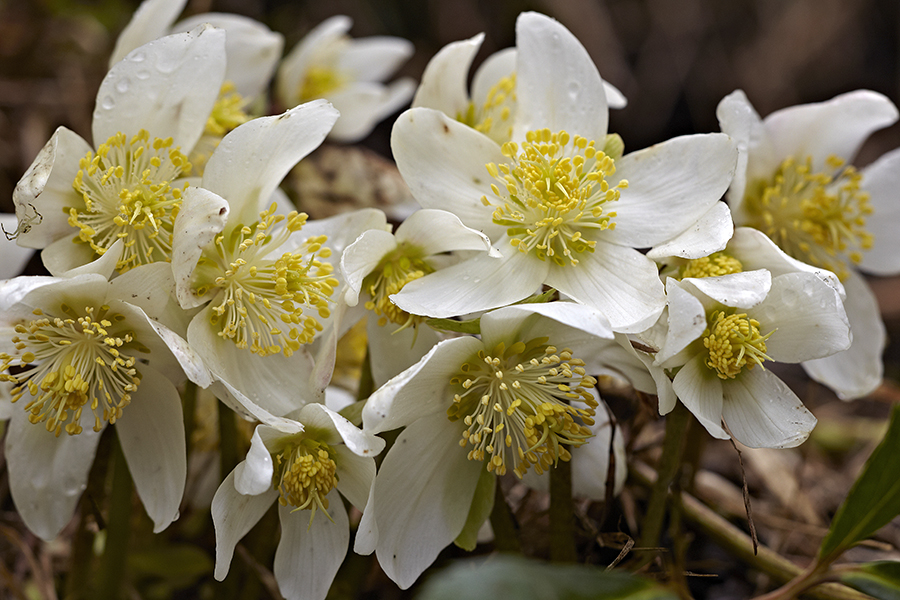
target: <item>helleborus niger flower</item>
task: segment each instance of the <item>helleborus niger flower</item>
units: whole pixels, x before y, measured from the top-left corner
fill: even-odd
[[[190,165],[186,155],[201,136],[223,80],[225,65],[225,32],[203,25],[188,33],[169,36],[139,47],[110,69],[98,91],[92,126],[94,148],[75,133],[60,126],[16,186],[13,196],[20,225],[17,242],[24,247],[43,248],[42,260],[51,274],[60,274],[100,257],[120,238],[125,244],[115,266],[120,273],[144,264],[171,259],[173,229]]]
[[[286,215],[276,213],[277,203],[269,204],[283,176],[300,160],[320,144],[339,115],[324,99],[299,106],[278,116],[262,117],[243,124],[224,137],[209,161],[199,186],[187,187],[174,228],[172,268],[177,299],[185,310],[203,306],[189,324],[186,337],[211,371],[272,413],[281,416],[305,403],[322,399],[320,385],[297,385],[315,373],[312,357],[304,348],[321,332],[336,303],[335,289],[339,284],[334,265],[346,241],[334,245],[334,240],[354,239],[371,224],[384,225],[384,215],[373,210],[341,215],[309,229],[306,215],[293,211]],[[331,231],[340,235],[329,241]]]
[[[85,485],[101,433],[109,424],[114,426],[137,491],[157,531],[164,529],[177,517],[186,477],[185,444],[181,400],[173,382],[185,379],[178,362],[195,371],[194,378],[202,380],[203,369],[182,340],[128,300],[139,296],[148,302],[165,302],[165,291],[156,291],[159,286],[132,276],[137,270],[109,282],[104,274],[89,271],[66,278],[44,277],[21,277],[0,283],[0,381],[11,382],[13,402],[5,449],[11,492],[17,508],[28,528],[44,540],[52,540],[69,521]],[[115,262],[108,258],[101,270],[112,271]]]
[[[336,16],[327,19],[307,34],[282,61],[276,79],[276,94],[281,103],[287,107],[315,99],[324,98],[331,102],[340,113],[341,117],[329,135],[330,139],[342,142],[358,141],[370,133],[377,123],[396,111],[410,100],[416,84],[408,78],[401,78],[389,84],[382,83],[412,55],[414,48],[410,42],[402,38],[382,36],[354,39],[347,35],[353,21],[347,16]]]
[[[475,72],[470,95],[468,91],[467,81],[472,62],[484,39],[484,33],[469,39],[451,43],[444,47],[429,61],[412,102],[412,107],[422,107],[435,109],[483,133],[501,145],[511,140],[516,109],[516,48],[510,48],[494,53],[483,62]],[[623,108],[627,103],[626,99],[616,88],[604,81],[605,95],[610,108]]]
[[[860,171],[850,165],[861,144],[874,131],[898,121],[898,110],[889,99],[877,93],[863,90],[840,95],[827,102],[790,107],[760,119],[742,91],[736,91],[721,101],[717,113],[722,129],[736,140],[741,151],[738,170],[727,196],[736,224],[759,228],[792,257],[838,274],[846,291],[845,308],[854,335],[851,349],[824,359],[803,363],[807,372],[814,379],[832,388],[843,400],[865,396],[879,385],[883,374],[881,355],[887,339],[875,297],[858,270],[878,275],[900,274],[900,238],[896,234],[900,208],[896,195],[900,180],[900,151],[895,150]]]
[[[384,440],[360,431],[344,418],[321,404],[308,404],[295,414],[295,419],[268,419],[256,428],[247,457],[224,480],[213,498],[212,514],[216,532],[216,555],[215,578],[222,581],[228,573],[236,544],[259,520],[274,502],[278,501],[281,533],[274,560],[274,574],[281,593],[288,600],[324,600],[348,549],[350,535],[348,517],[339,492],[360,510],[364,510],[375,473],[374,457],[383,449]]]
[[[790,388],[765,366],[770,362],[794,363],[825,357],[847,348],[851,341],[849,326],[838,292],[813,273],[796,272],[773,276],[766,270],[755,270],[702,278],[668,279],[666,283],[668,298],[668,328],[664,343],[656,357],[656,363],[674,374],[672,385],[679,399],[714,437],[726,439],[731,435],[746,446],[778,448],[797,446],[807,438],[817,421]],[[661,403],[660,412],[668,412],[675,405],[665,406]]]
[[[511,306],[485,314],[480,321],[482,338],[462,337],[439,342],[423,359],[372,393],[363,410],[364,431],[375,433],[405,427],[380,467],[357,537],[356,551],[366,553],[375,550],[384,572],[402,588],[408,588],[447,545],[457,538],[466,524],[477,488],[493,489],[493,474],[543,472],[572,456],[569,449],[589,442],[597,400],[589,391],[596,381],[588,374],[596,346],[613,337],[605,318],[597,311],[571,302]],[[488,515],[483,513],[474,525],[477,529]]]
[[[437,110],[419,107],[401,114],[393,128],[392,149],[400,171],[417,200],[426,208],[440,208],[456,214],[464,224],[488,235],[503,256],[480,255],[407,284],[392,300],[410,314],[445,317],[485,310],[519,301],[546,285],[605,313],[615,331],[637,332],[653,324],[665,306],[665,293],[654,262],[636,249],[662,245],[692,230],[693,253],[723,248],[732,231],[726,208],[717,202],[730,182],[738,152],[727,135],[713,134],[681,137],[623,157],[621,138],[607,135],[608,114],[604,83],[584,47],[560,23],[536,13],[524,13],[517,19],[516,81],[517,101],[512,140],[501,146],[487,136]]]

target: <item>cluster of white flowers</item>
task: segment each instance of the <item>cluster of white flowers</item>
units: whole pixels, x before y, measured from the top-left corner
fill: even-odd
[[[412,585],[443,548],[486,520],[497,477],[510,473],[539,488],[559,461],[572,461],[575,493],[600,499],[622,487],[626,468],[622,435],[596,391],[597,377],[614,376],[658,398],[661,415],[681,401],[712,435],[757,447],[788,448],[804,442],[817,420],[769,367],[773,362],[802,363],[809,374],[847,400],[863,396],[880,384],[884,330],[871,292],[857,269],[878,274],[900,273],[900,237],[894,235],[900,154],[894,151],[860,172],[849,164],[870,132],[897,121],[897,108],[879,93],[859,91],[819,104],[788,108],[761,120],[740,90],[723,99],[717,111],[723,133],[683,136],[626,155],[623,138],[608,131],[608,108],[625,106],[625,98],[603,78],[581,43],[560,22],[533,12],[518,16],[515,47],[486,59],[467,91],[467,73],[482,37],[448,45],[429,64],[417,92],[408,80],[381,84],[413,52],[409,42],[391,38],[349,39],[350,20],[338,16],[320,25],[284,59],[274,80],[282,114],[262,117],[283,39],[260,24],[233,15],[205,14],[173,25],[185,1],[146,0],[118,42],[109,72],[97,94],[91,142],[60,126],[15,190],[18,245],[38,249],[51,277],[14,277],[0,283],[0,380],[11,395],[6,452],[11,491],[24,523],[43,539],[53,539],[72,517],[103,430],[113,424],[144,507],[159,531],[176,519],[186,485],[185,440],[178,386],[188,379],[257,425],[247,458],[225,477],[211,505],[217,540],[215,578],[225,578],[236,545],[277,499],[283,528],[273,570],[285,598],[324,598],[349,546],[350,524],[341,496],[362,512],[354,550],[376,554],[384,572],[403,588]],[[296,210],[278,186],[290,169],[327,139],[355,141],[413,97],[394,125],[391,143],[399,171],[422,208],[393,230],[380,210],[364,209],[317,221]],[[364,318],[374,392],[344,412],[329,401],[340,339],[358,334]],[[386,446],[378,434],[403,428],[376,471],[375,458]]]

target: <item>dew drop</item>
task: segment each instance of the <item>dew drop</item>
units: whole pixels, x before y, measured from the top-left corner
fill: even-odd
[[[158,59],[155,66],[159,72],[165,74],[172,73],[177,67],[179,63],[178,57],[164,54],[158,57]]]
[[[144,69],[140,70],[135,73],[135,77],[140,80],[145,80],[149,78],[150,77],[150,73],[147,69]]]
[[[115,101],[113,97],[107,95],[102,99],[100,104],[103,109],[108,110],[112,109],[115,105]]]
[[[145,60],[146,56],[144,52],[142,51],[137,51],[132,54],[130,58],[131,58],[132,62],[142,62]]]
[[[467,275],[463,275],[465,276],[462,276],[462,280],[465,281],[467,281],[471,278]]]
[[[127,78],[123,78],[117,82],[115,87],[118,92],[123,94],[127,92],[130,86],[130,80]]]

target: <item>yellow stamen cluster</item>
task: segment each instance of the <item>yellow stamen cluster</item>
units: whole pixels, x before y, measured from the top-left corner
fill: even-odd
[[[691,277],[695,278],[712,277],[743,272],[743,266],[739,260],[723,252],[718,252],[708,256],[692,260],[682,267],[680,271],[680,279]]]
[[[328,94],[340,88],[348,82],[349,78],[348,74],[343,73],[337,69],[330,66],[312,66],[307,71],[299,89],[300,102],[304,102],[324,97]]]
[[[129,139],[121,132],[112,136],[98,148],[96,154],[89,152],[79,163],[80,167],[72,186],[83,197],[83,207],[68,207],[69,224],[79,229],[79,240],[89,244],[97,255],[102,255],[118,239],[124,239],[125,251],[115,267],[120,273],[143,264],[171,259],[173,227],[181,202],[183,188],[172,187],[172,181],[190,171],[191,166],[187,158],[176,148],[172,148],[172,138],[151,140],[147,131],[143,130]]]
[[[744,367],[751,369],[757,364],[762,367],[764,360],[772,360],[767,354],[766,341],[774,331],[762,336],[759,331],[760,323],[754,319],[749,319],[747,314],[728,314],[724,311],[713,311],[708,320],[708,326],[703,335],[703,343],[709,354],[706,365],[722,379],[734,379]]]
[[[467,428],[463,431],[460,446],[473,445],[467,459],[486,462],[487,470],[503,476],[510,465],[520,479],[533,466],[538,475],[560,460],[568,461],[572,455],[564,446],[579,446],[593,435],[588,426],[593,424],[593,417],[598,403],[588,390],[596,384],[596,379],[585,374],[584,361],[572,358],[570,350],[557,351],[555,347],[547,344],[548,338],[537,338],[526,342],[517,342],[508,348],[501,342],[490,353],[481,350],[475,359],[462,365],[459,372],[450,381],[459,390],[446,414],[451,421],[463,420]],[[585,404],[586,408],[571,407],[573,400]]]
[[[840,158],[832,156],[827,159],[826,172],[813,172],[811,157],[801,160],[790,157],[782,162],[771,181],[758,181],[748,187],[744,205],[750,220],[747,224],[763,231],[784,250],[796,258],[833,271],[843,280],[849,275],[848,262],[859,263],[862,258],[861,252],[872,248],[874,238],[865,228],[866,219],[872,212],[868,194],[860,189],[861,175],[854,167],[846,165]]]
[[[614,160],[595,147],[595,143],[580,136],[572,137],[564,131],[553,133],[548,129],[528,132],[521,148],[514,142],[505,143],[501,148],[510,163],[486,165],[488,172],[500,183],[491,185],[495,199],[482,198],[483,204],[494,208],[493,222],[506,227],[512,244],[525,253],[533,252],[541,260],[549,259],[560,265],[579,263],[575,255],[584,252],[593,252],[598,232],[616,227],[612,220],[616,213],[606,210],[606,204],[619,199],[621,189],[628,186],[624,179],[611,188],[606,179],[615,173]]]
[[[243,123],[247,122],[250,118],[244,109],[248,103],[240,94],[236,92],[234,84],[227,80],[221,87],[219,95],[207,120],[204,132],[207,135],[216,136],[220,138]]]
[[[19,357],[0,352],[0,372],[0,381],[13,383],[12,401],[16,402],[28,393],[32,398],[24,407],[32,424],[44,422],[47,430],[59,436],[64,428],[70,436],[82,433],[80,422],[84,407],[88,406],[95,418],[94,431],[101,431],[103,420],[113,424],[121,417],[123,408],[128,405],[142,378],[135,367],[136,359],[127,352],[135,351],[148,352],[127,329],[122,315],[108,312],[110,307],[101,306],[99,310],[87,306],[81,314],[64,304],[59,307],[61,316],[51,316],[38,309],[33,312],[38,318],[14,328],[18,335],[12,338]],[[20,368],[14,372],[10,368],[17,357]]]
[[[322,510],[331,519],[327,512],[329,503],[326,496],[336,485],[338,478],[336,472],[337,465],[332,457],[332,449],[326,444],[309,439],[302,439],[288,445],[281,453],[272,455],[275,469],[273,484],[279,492],[279,503],[283,506],[293,505],[295,511],[307,509],[311,511],[310,524],[318,510]]]
[[[457,114],[457,120],[483,133],[500,144],[508,142],[512,136],[512,114],[516,107],[516,74],[512,72],[510,76],[502,78],[489,90],[482,107],[476,107],[474,102],[470,102],[465,113]]]
[[[362,290],[368,293],[371,299],[365,303],[366,308],[375,312],[379,317],[378,324],[383,327],[389,321],[402,326],[401,328],[418,325],[422,318],[410,314],[400,309],[390,300],[390,296],[399,292],[409,282],[435,271],[423,258],[421,250],[401,244],[395,250],[382,258],[378,265],[362,282]]]
[[[283,352],[288,356],[312,339],[323,328],[315,316],[304,313],[304,308],[313,309],[320,318],[330,316],[329,299],[339,282],[332,276],[333,266],[323,260],[331,255],[331,250],[323,245],[327,240],[326,235],[307,238],[296,251],[273,256],[275,251],[301,230],[307,219],[306,213],[291,212],[287,217],[275,214],[276,206],[274,202],[269,209],[260,213],[260,220],[250,226],[237,226],[228,237],[221,233],[215,240],[215,254],[209,253],[202,258],[195,277],[195,291],[204,296],[212,286],[222,289],[212,302],[211,324],[222,329],[218,335],[233,341],[239,348],[247,348],[261,356]],[[275,227],[284,221],[284,226]]]

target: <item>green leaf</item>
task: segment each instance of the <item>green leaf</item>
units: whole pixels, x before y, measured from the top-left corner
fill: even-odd
[[[844,583],[860,591],[880,600],[900,600],[900,561],[878,561],[860,564],[850,571],[842,572],[840,580]]]
[[[896,460],[900,452],[900,404],[893,410],[887,433],[880,444],[876,447],[834,518],[829,531],[821,545],[818,558],[820,564],[829,564],[848,548],[870,536],[900,513],[900,461]]]
[[[477,535],[483,523],[490,515],[495,501],[496,481],[496,476],[485,469],[482,469],[476,488],[472,503],[463,530],[454,541],[455,545],[467,551],[473,551],[477,544]]]
[[[203,550],[190,544],[167,544],[133,552],[128,556],[129,566],[133,572],[139,576],[154,576],[177,581],[185,585],[204,575],[211,574],[213,570],[213,561]]]
[[[416,600],[496,600],[500,598],[513,598],[517,600],[593,600],[599,598],[606,600],[675,600],[677,596],[651,582],[620,571],[605,571],[601,568],[584,565],[562,564],[550,564],[513,555],[495,555],[484,559],[462,560],[426,580]]]
[[[449,331],[458,333],[475,334],[480,334],[480,318],[471,320],[461,321],[452,319],[434,318],[430,318],[424,322],[433,329],[443,331]]]

